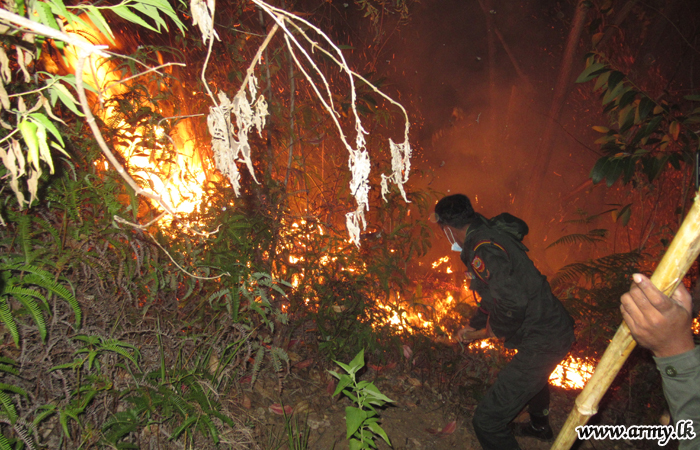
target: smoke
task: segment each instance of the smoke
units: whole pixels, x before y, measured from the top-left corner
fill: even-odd
[[[552,2],[535,0],[514,2],[491,0],[486,12],[482,10],[478,1],[447,0],[417,3],[410,23],[388,51],[382,69],[388,72],[399,91],[409,93],[416,111],[425,121],[417,142],[424,149],[413,164],[426,175],[413,180],[413,190],[433,189],[440,194],[465,193],[470,197],[476,210],[488,217],[507,211],[529,222],[531,233],[525,240],[540,269],[549,274],[572,260],[566,249],[544,249],[564,232],[564,221],[573,218],[577,207],[594,212],[602,208],[602,195],[590,197],[585,189],[575,191],[588,180],[588,174],[598,155],[581,142],[590,142],[590,128],[600,116],[582,117],[574,113],[576,105],[565,105],[561,120],[554,126],[554,156],[540,192],[531,192],[530,181],[547,116],[571,17],[574,11],[573,5],[552,6]],[[444,254],[448,247],[437,235],[429,259]],[[573,73],[583,70],[582,48]],[[487,20],[492,22],[490,54]]]

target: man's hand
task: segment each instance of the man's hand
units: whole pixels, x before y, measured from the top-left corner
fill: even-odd
[[[680,284],[670,299],[656,288],[647,277],[640,274],[633,274],[634,283],[629,292],[621,297],[621,310],[623,317],[636,341],[641,345],[651,350],[656,357],[664,357],[676,355],[691,350],[695,347],[691,328],[692,322],[692,298],[684,285]]]
[[[488,337],[488,327],[480,330],[477,330],[469,326],[466,326],[457,332],[457,339],[463,343],[469,343],[481,339]]]

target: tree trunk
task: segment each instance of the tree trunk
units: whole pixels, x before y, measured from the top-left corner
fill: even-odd
[[[495,122],[496,94],[495,74],[496,70],[495,62],[496,56],[496,51],[494,27],[494,22],[491,12],[491,4],[490,0],[479,0],[479,4],[484,12],[487,30],[488,65],[489,81],[489,111],[485,121],[487,126],[486,141],[486,151],[490,158],[493,156],[496,121]]]
[[[531,212],[533,216],[538,216],[533,209],[535,199],[540,193],[543,183],[549,172],[549,166],[554,150],[552,143],[554,129],[557,125],[567,92],[570,86],[572,69],[577,48],[586,19],[589,7],[586,0],[578,0],[570,32],[567,41],[562,63],[556,85],[543,136],[532,169],[530,187],[530,194],[526,202],[528,206],[525,210]]]

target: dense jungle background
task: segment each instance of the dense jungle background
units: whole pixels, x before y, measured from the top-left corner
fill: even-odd
[[[530,255],[576,320],[578,341],[553,384],[552,422],[558,428],[620,322],[619,301],[634,272],[652,273],[696,195],[700,113],[697,67],[700,54],[700,4],[694,0],[603,0],[285,1],[273,5],[309,22],[289,32],[300,39],[319,27],[339,49],[350,67],[364,78],[353,85],[322,46],[306,45],[318,72],[303,73],[272,16],[251,1],[217,2],[212,20],[216,37],[206,37],[201,1],[129,0],[121,3],[6,0],[0,8],[2,190],[0,244],[0,449],[172,448],[351,449],[347,409],[365,395],[388,402],[376,410],[382,427],[362,421],[363,441],[381,448],[408,449],[479,448],[470,423],[475,405],[511,355],[496,340],[461,346],[452,337],[473,312],[478,299],[469,290],[459,258],[429,217],[438,198],[461,191],[488,217],[507,211],[528,221]],[[264,128],[249,135],[250,164],[239,156],[240,192],[237,196],[214,148],[208,116],[221,92],[233,98],[249,74],[248,70],[266,35],[272,37],[254,71],[269,112]],[[616,379],[591,423],[633,425],[668,420],[660,379],[649,352],[637,348]],[[372,167],[365,225],[358,245],[348,238],[346,214],[357,210],[346,148],[337,127],[355,139],[355,113],[363,121]],[[111,50],[86,69],[87,99],[105,143],[97,141],[74,78],[81,58],[50,31],[77,35]],[[410,119],[411,169],[408,181],[380,194],[381,175],[396,171],[392,145],[404,137],[404,116],[378,89],[404,106]],[[651,441],[577,442],[577,448],[659,448]],[[358,373],[353,397],[342,396],[335,372]],[[326,78],[333,115],[316,97]],[[134,183],[128,183],[104,150],[108,147]],[[523,449],[547,449],[549,444],[522,439]],[[683,283],[692,289],[699,273],[695,264]]]

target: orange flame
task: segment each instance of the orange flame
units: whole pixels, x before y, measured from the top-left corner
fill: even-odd
[[[431,318],[426,318],[422,313],[408,312],[406,308],[402,308],[401,315],[396,311],[400,308],[384,305],[379,306],[392,313],[387,322],[396,329],[402,331],[408,331],[412,328],[417,328],[427,331],[437,332],[439,328],[437,325],[450,316],[459,317],[454,309],[457,303],[452,293],[441,295],[434,295],[432,299],[432,313]],[[570,355],[567,359],[558,365],[549,378],[549,384],[567,389],[582,389],[590,378],[595,368],[595,362]],[[498,345],[492,340],[483,339],[469,344],[468,348],[475,351],[484,350],[499,350],[504,356],[511,357],[517,353],[517,351],[506,349]],[[432,269],[441,270],[445,266],[445,273],[453,273],[449,263],[449,257],[446,256],[437,260],[431,264]],[[398,295],[391,299],[395,303],[399,303],[400,299]],[[448,335],[449,340],[456,343],[455,336]],[[462,288],[468,291],[468,285],[464,284]]]
[[[127,92],[128,86],[121,82],[122,75],[113,63],[104,58],[93,55],[86,61],[83,73],[84,81],[100,92],[100,108],[98,114],[104,122],[116,122],[111,125],[116,129],[133,129],[132,133],[127,133],[128,143],[115,146],[127,162],[128,171],[133,178],[142,180],[141,185],[169,203],[177,213],[184,215],[194,212],[204,198],[207,178],[199,153],[194,145],[194,133],[185,121],[180,122],[174,129],[170,138],[174,144],[174,151],[169,145],[160,143],[165,137],[165,128],[153,124],[151,131],[145,126],[134,127],[126,123],[125,119],[117,120],[116,103],[109,100]],[[68,29],[69,33],[89,43],[109,45],[108,40],[95,29],[85,28],[75,22]],[[66,45],[65,54],[68,66],[74,69],[78,60],[78,49]],[[156,138],[155,148],[146,148],[145,137],[150,131]],[[153,104],[141,105],[159,111]],[[88,18],[82,17],[86,23],[90,23]],[[166,224],[172,219],[165,218]]]

